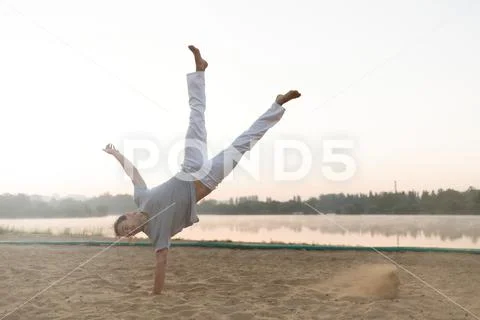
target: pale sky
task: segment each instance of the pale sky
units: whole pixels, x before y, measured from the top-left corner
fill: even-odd
[[[226,146],[270,106],[277,94],[293,88],[302,92],[302,98],[289,104],[284,118],[258,145],[244,167],[260,165],[257,179],[241,168],[209,197],[218,199],[255,194],[286,200],[297,194],[305,197],[334,192],[390,191],[396,179],[400,190],[451,188],[465,190],[469,185],[480,187],[480,62],[480,5],[472,1],[281,1],[126,1],[98,0],[66,1],[0,0],[0,104],[2,112],[0,131],[2,145],[0,193],[57,194],[80,194],[92,196],[107,192],[115,194],[133,191],[119,164],[101,150],[109,141],[123,150],[124,144],[143,146],[146,141],[155,144],[154,165],[142,169],[146,154],[137,153],[136,161],[150,188],[164,181],[179,168],[167,169],[167,154],[173,145],[179,145],[186,129],[189,111],[185,75],[195,68],[187,45],[196,44],[210,64],[207,70],[207,128],[212,155]],[[312,167],[299,181],[277,181],[271,170],[280,160],[272,150],[276,142],[293,139],[308,147],[312,156]],[[352,151],[337,151],[354,159],[356,171],[347,181],[330,181],[321,170],[327,166],[323,141],[331,139],[346,139],[354,142]],[[290,155],[291,166],[298,164],[299,158]]]

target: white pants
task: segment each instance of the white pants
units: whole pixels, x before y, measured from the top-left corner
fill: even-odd
[[[285,111],[283,107],[277,103],[273,103],[271,107],[252,124],[250,128],[237,137],[231,145],[211,159],[208,159],[207,152],[207,145],[206,141],[207,137],[204,113],[206,105],[205,86],[204,72],[195,72],[187,75],[189,102],[191,110],[188,130],[186,135],[185,156],[180,177],[199,180],[207,187],[212,190],[216,188],[221,181],[230,173],[240,160],[243,155],[252,148],[263,135],[281,119]]]

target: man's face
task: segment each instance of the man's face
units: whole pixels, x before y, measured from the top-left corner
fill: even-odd
[[[139,232],[140,230],[138,220],[139,222],[138,215],[136,212],[131,212],[133,213],[129,213],[125,214],[126,219],[124,220],[120,223],[119,224],[117,228],[120,236],[132,236]]]

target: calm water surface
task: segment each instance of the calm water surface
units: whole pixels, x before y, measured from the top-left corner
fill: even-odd
[[[478,240],[480,236],[480,216],[406,216],[384,215],[327,215],[323,216],[309,215],[237,215],[233,216],[221,215],[200,215],[200,222],[192,227],[186,229],[175,237],[190,240],[226,240],[250,242],[278,242],[335,245],[386,246],[442,247],[449,248],[479,248]],[[48,230],[55,234],[61,234],[65,232],[91,234],[101,234],[105,236],[113,236],[112,225],[117,216],[94,218],[32,219],[0,219],[0,226],[13,228],[26,231],[43,231]]]

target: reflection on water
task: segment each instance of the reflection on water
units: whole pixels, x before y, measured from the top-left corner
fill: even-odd
[[[181,232],[175,237],[192,240],[224,240],[258,242],[275,242],[344,245],[379,246],[451,247],[462,248],[478,248],[477,244],[480,233],[480,216],[406,216],[384,215],[328,215],[324,216],[300,215],[258,215],[254,216],[248,215],[229,216],[225,215],[200,215],[200,223]],[[7,226],[28,231],[49,229],[53,234],[63,234],[67,228],[70,233],[96,234],[101,233],[106,236],[113,236],[112,224],[116,217],[109,216],[97,218],[39,219],[0,219],[0,226]]]
[[[480,235],[480,216],[405,216],[383,215],[340,215],[312,216],[295,215],[287,216],[201,216],[201,223],[182,232],[181,238],[211,240],[255,241],[342,245],[387,246],[447,247],[468,248],[477,248],[477,242]]]

